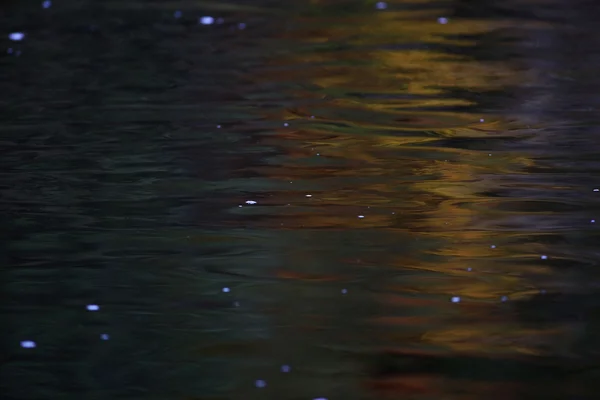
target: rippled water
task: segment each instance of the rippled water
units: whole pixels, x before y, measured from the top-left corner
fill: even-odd
[[[537,399],[594,399],[600,373],[599,227],[600,223],[599,61],[598,6],[592,1],[397,0],[382,2],[352,0],[236,1],[57,1],[5,3],[0,17],[5,53],[0,57],[3,266],[1,270],[3,344],[0,385],[7,399]]]

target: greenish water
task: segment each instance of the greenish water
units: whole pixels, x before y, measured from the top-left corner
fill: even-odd
[[[452,399],[594,399],[600,374],[599,310],[600,168],[597,22],[600,8],[590,1],[343,1],[93,1],[55,0],[46,8],[38,1],[8,2],[1,7],[0,104],[0,171],[2,227],[0,397],[10,399],[291,399]],[[8,37],[23,31],[22,41]]]

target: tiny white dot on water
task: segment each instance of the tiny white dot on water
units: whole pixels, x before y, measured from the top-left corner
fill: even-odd
[[[438,23],[442,24],[446,24],[448,23],[448,19],[444,17],[440,17],[439,19],[438,17]]]
[[[109,340],[109,338],[110,338],[108,334],[101,334],[100,337],[102,340]]]
[[[451,298],[451,302],[454,303],[459,303],[461,301],[460,297],[456,296],[455,296]]]
[[[266,381],[262,380],[258,380],[255,382],[255,386],[258,388],[262,388],[266,387]]]
[[[382,10],[386,9],[388,5],[387,4],[386,2],[380,1],[381,2],[377,2],[375,6],[377,10]]]
[[[312,114],[310,118],[313,119],[316,117],[313,115]]]
[[[483,122],[485,121],[485,120],[483,118],[478,121]]]
[[[305,196],[309,198],[313,196],[311,194],[308,194]],[[291,183],[291,182],[290,181],[290,183]]]
[[[594,223],[597,221],[594,219],[593,219],[589,222]]]
[[[540,259],[541,258],[543,260],[544,260],[548,259],[548,256],[546,255],[541,255]]]
[[[472,271],[472,269],[470,266],[468,269],[467,267],[467,271],[470,271],[468,272]]]
[[[238,26],[239,29],[242,30],[246,28],[246,24],[244,23],[239,23]]]
[[[52,3],[50,0],[47,0],[42,2],[42,8],[47,9],[51,7]]]
[[[501,299],[502,302],[506,302],[508,299],[508,297],[506,296],[502,296]]]
[[[287,123],[282,124],[286,127],[290,125]]]
[[[210,25],[214,23],[214,18],[210,16],[204,16],[199,19],[199,23],[203,25]]]
[[[13,41],[20,41],[24,39],[25,38],[25,34],[22,32],[14,32],[9,34],[9,39]]]
[[[226,287],[225,287],[221,290],[225,293],[229,293],[230,292],[230,288]]]
[[[36,343],[34,341],[26,340],[25,341],[21,341],[21,347],[26,348],[34,348],[36,347]]]
[[[221,127],[221,125],[217,125],[217,128],[220,129]]]
[[[320,397],[319,398],[315,398],[312,400],[329,400],[326,398]]]
[[[595,192],[599,192],[600,190],[600,189],[596,188],[592,190]]]
[[[90,304],[86,306],[86,309],[89,311],[97,311],[101,308],[98,305],[94,304]]]
[[[343,294],[347,294],[348,292],[348,290],[344,288],[344,289],[341,290],[342,295]]]
[[[490,248],[495,249],[496,247],[496,245],[491,245]]]
[[[251,205],[257,204],[257,202],[252,200],[249,200],[244,203]]]
[[[489,152],[488,156],[492,156],[491,152],[490,154]]]
[[[358,218],[363,219],[361,218],[365,218],[365,216],[363,215],[358,215]]]
[[[233,303],[235,307],[239,307],[240,305],[241,304],[237,301],[236,301]]]
[[[288,365],[282,365],[281,367],[281,371],[285,373],[287,373],[291,371],[291,367]]]

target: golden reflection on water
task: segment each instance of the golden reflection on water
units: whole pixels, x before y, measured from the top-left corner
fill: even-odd
[[[445,48],[474,45],[467,37],[517,25],[514,21],[462,20],[440,25],[436,20],[445,10],[401,11],[339,17],[299,17],[298,27],[283,34],[298,50],[272,60],[252,80],[291,83],[287,93],[299,106],[265,116],[273,121],[288,121],[273,134],[264,134],[262,144],[278,148],[285,155],[252,170],[289,189],[273,191],[261,204],[268,206],[258,224],[280,232],[294,232],[295,241],[281,244],[284,258],[276,273],[277,278],[317,284],[353,278],[362,265],[363,281],[378,287],[371,295],[377,308],[355,314],[368,327],[373,349],[432,349],[459,354],[539,355],[567,353],[573,333],[566,328],[525,328],[514,316],[510,303],[530,296],[540,291],[530,278],[553,274],[537,254],[515,255],[522,250],[517,227],[500,224],[518,216],[499,210],[499,202],[485,194],[502,185],[499,175],[516,173],[535,164],[526,154],[442,145],[439,140],[460,138],[494,146],[492,140],[511,139],[515,121],[505,121],[501,115],[479,114],[468,109],[474,102],[451,94],[455,91],[481,93],[519,85],[527,78],[508,61],[484,62],[446,52]],[[408,391],[432,394],[435,378],[414,376],[403,381]],[[298,313],[292,319],[280,317],[294,326],[311,326],[311,318]],[[307,346],[310,340],[305,338],[290,345]],[[292,299],[282,309],[295,309]],[[450,302],[452,296],[460,297],[460,303]],[[379,272],[382,278],[365,279]],[[339,342],[352,343],[349,339],[339,338]]]

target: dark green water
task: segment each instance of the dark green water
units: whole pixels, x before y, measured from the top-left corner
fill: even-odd
[[[39,1],[5,2],[0,8],[0,64],[1,306],[0,399],[155,399],[159,400],[270,399],[413,399],[424,400],[595,399],[600,377],[600,234],[600,74],[599,5],[592,1],[390,0],[378,10],[377,2],[352,0],[228,1],[54,1],[48,9]],[[9,40],[13,32],[26,33],[21,41]]]

